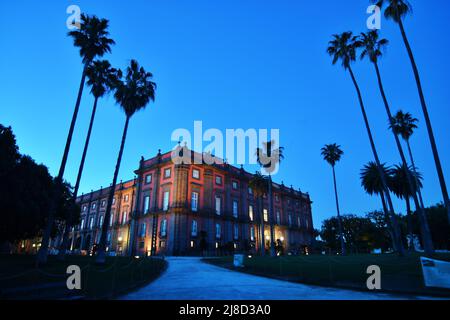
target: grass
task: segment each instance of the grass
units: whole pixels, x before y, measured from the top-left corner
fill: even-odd
[[[0,255],[0,299],[68,299],[73,298],[96,299],[105,299],[112,298],[148,283],[159,276],[166,268],[167,262],[158,258],[108,257],[105,265],[95,265],[95,257],[83,256],[67,256],[65,261],[60,261],[54,256],[49,256],[48,264],[38,269],[34,267],[35,256],[29,255]],[[66,284],[67,277],[66,270],[69,265],[78,265],[81,269],[81,290],[68,290]]]
[[[233,257],[225,257],[204,259],[205,262],[237,271],[301,283],[354,289],[367,291],[366,281],[369,276],[366,272],[368,265],[378,265],[381,270],[381,291],[414,294],[450,296],[450,290],[425,287],[422,274],[419,254],[413,254],[402,258],[395,255],[383,254],[385,255],[358,255],[338,256],[318,255],[300,256],[262,257],[256,256],[244,258],[244,268],[237,268],[233,267]],[[450,261],[450,254],[437,254],[432,257],[441,260]]]

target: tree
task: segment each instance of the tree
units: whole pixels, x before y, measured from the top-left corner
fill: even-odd
[[[106,53],[111,52],[111,46],[115,44],[113,40],[109,38],[108,26],[109,22],[105,19],[100,19],[95,16],[88,16],[82,13],[80,28],[69,32],[68,35],[73,38],[74,46],[79,48],[80,55],[82,59],[83,67],[82,75],[74,110],[69,130],[61,163],[58,175],[56,179],[56,183],[62,183],[68,156],[71,144],[73,134],[77,118],[82,95],[86,77],[87,68],[96,57],[101,57]],[[37,256],[37,264],[45,263],[47,259],[48,246],[51,232],[53,226],[55,205],[49,211],[48,223],[43,235],[42,243]]]
[[[422,182],[421,184],[422,177],[420,173],[414,173],[409,166],[405,168],[403,165],[395,165],[391,172],[392,177],[391,180],[391,189],[394,194],[400,199],[404,199],[406,203],[406,207],[408,223],[408,233],[410,237],[410,241],[412,241],[413,231],[412,223],[411,212],[410,198],[422,187]],[[408,175],[413,176],[414,186],[413,184],[412,190],[408,182]],[[421,221],[421,228],[422,241],[424,238],[424,234],[423,225]],[[410,250],[414,250],[413,249],[412,243],[408,243]]]
[[[110,63],[106,60],[99,61],[95,61],[88,66],[86,73],[88,79],[87,83],[91,88],[91,93],[94,97],[94,102],[93,106],[88,130],[80,164],[73,194],[74,200],[76,200],[84,167],[86,157],[90,140],[98,103],[98,99],[102,97],[111,90],[116,83],[118,78],[121,76],[117,70],[111,67]],[[72,226],[70,223],[66,224],[58,257],[63,258],[66,252],[68,244],[70,230]]]
[[[334,187],[335,197],[337,212],[338,228],[341,247],[341,252],[344,256],[346,253],[345,243],[344,240],[342,226],[342,222],[340,212],[339,204],[337,187],[335,171],[335,166],[337,162],[339,162],[343,154],[340,146],[334,143],[335,144],[329,144],[324,146],[321,150],[321,154],[326,162],[330,164],[332,168]]]
[[[379,59],[382,57],[382,52],[388,43],[387,39],[379,39],[378,30],[373,30],[369,32],[361,34],[361,42],[360,47],[362,47],[361,60],[367,57],[374,66],[377,78],[379,88],[388,118],[390,124],[392,118],[392,114],[390,108],[384,88],[381,75],[378,64]],[[407,184],[410,190],[410,194],[413,199],[416,209],[423,225],[424,246],[426,254],[431,254],[434,252],[432,240],[424,210],[419,201],[416,192],[413,192],[415,182],[409,173],[406,158],[398,136],[393,129],[392,132],[395,139],[396,145],[402,161],[402,168],[405,169],[405,176]]]
[[[98,263],[104,264],[106,256],[105,252],[106,248],[106,239],[111,213],[111,209],[119,171],[126,139],[130,118],[138,111],[145,108],[150,102],[155,100],[156,84],[151,80],[153,75],[138,64],[137,60],[131,60],[130,64],[127,68],[124,79],[118,79],[115,88],[114,98],[121,107],[125,114],[126,118],[119,152],[109,195],[101,232],[101,234],[96,261]],[[130,241],[134,241],[130,235]]]
[[[432,126],[423,90],[420,76],[416,61],[403,24],[403,19],[412,12],[412,8],[407,0],[375,0],[377,4],[381,9],[384,5],[385,9],[384,14],[386,18],[392,20],[398,24],[404,44],[406,48],[412,67],[417,87],[423,113],[432,150],[433,155],[442,193],[445,206],[447,210],[448,222],[450,225],[450,201],[441,163],[437,148]]]
[[[274,228],[273,207],[272,177],[272,174],[277,170],[277,166],[280,164],[282,159],[284,159],[284,147],[276,147],[274,139],[263,143],[263,148],[257,148],[256,153],[257,161],[260,166],[268,173],[268,197],[269,207],[268,214],[269,218],[270,234],[270,252],[272,257],[275,257],[276,255]]]
[[[381,168],[381,164],[378,155],[373,138],[360,89],[350,64],[356,60],[356,51],[358,44],[358,37],[353,36],[352,32],[345,32],[341,34],[333,36],[333,40],[329,42],[329,46],[327,50],[328,54],[333,57],[331,58],[334,65],[340,60],[345,71],[348,70],[356,90],[364,122],[369,139],[370,145],[379,171],[390,213],[390,217],[394,232],[394,236],[397,250],[400,255],[404,255],[403,247],[401,244],[398,223],[393,206],[391,197],[389,193],[384,173]]]
[[[400,110],[391,118],[390,127],[396,134],[401,136],[406,143],[410,159],[414,173],[417,175],[417,168],[414,160],[413,155],[410,144],[410,139],[416,128],[417,130],[417,125],[418,119],[414,118],[411,114],[407,112],[405,113]],[[422,190],[418,189],[418,194],[420,203],[423,208],[425,208],[421,191]]]
[[[252,190],[254,195],[258,202],[258,206],[260,213],[260,244],[261,248],[260,252],[263,257],[265,253],[264,230],[263,204],[263,196],[267,193],[268,185],[268,178],[263,175],[259,172],[256,172],[253,176],[249,182],[249,186]]]
[[[394,237],[394,233],[391,222],[389,218],[389,213],[388,208],[386,203],[385,194],[383,188],[383,183],[381,177],[379,173],[379,169],[375,162],[371,161],[365,165],[361,171],[360,178],[361,176],[361,184],[365,191],[370,195],[379,195],[381,200],[384,214],[384,218],[389,228],[389,233],[391,237],[392,243],[394,250],[396,249],[396,243]],[[385,166],[385,164],[381,164],[381,167],[385,177],[386,177],[388,185],[391,185],[391,168]]]

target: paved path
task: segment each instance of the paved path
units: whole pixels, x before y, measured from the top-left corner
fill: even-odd
[[[299,284],[236,272],[201,262],[199,258],[177,257],[168,257],[169,266],[165,273],[149,285],[120,298],[127,300],[278,300],[300,300],[315,299],[328,300],[332,299],[349,300],[407,299],[407,297],[380,293],[372,293]],[[413,299],[417,297],[409,297]]]

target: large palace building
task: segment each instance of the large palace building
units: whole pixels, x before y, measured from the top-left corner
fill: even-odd
[[[237,168],[228,164],[176,164],[172,161],[171,152],[159,154],[148,160],[141,159],[139,168],[135,172],[135,179],[120,183],[116,186],[107,236],[107,251],[113,255],[147,255],[154,254],[177,255],[199,255],[203,250],[212,255],[219,254],[228,249],[244,252],[259,251],[262,245],[262,236],[267,250],[270,244],[270,230],[268,212],[268,198],[265,194],[260,202],[248,184],[253,176],[242,168]],[[311,201],[309,195],[277,183],[273,183],[273,219],[276,242],[287,252],[306,252],[312,240],[313,228],[311,212]],[[106,208],[107,197],[112,188],[105,188],[80,196],[77,200],[81,207],[81,224],[73,228],[71,235],[71,250],[75,252],[89,252],[99,241]],[[261,234],[261,223],[264,223],[264,234]]]

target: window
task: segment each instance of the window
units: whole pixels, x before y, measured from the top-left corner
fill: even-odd
[[[220,239],[221,235],[221,225],[217,223],[216,226],[216,238],[219,239]]]
[[[215,199],[215,210],[217,215],[220,215],[221,213],[221,198],[220,196],[216,196]]]
[[[94,217],[91,217],[90,220],[89,228],[92,229],[93,229],[94,225]]]
[[[166,168],[164,171],[164,178],[170,178],[171,176],[171,168]]]
[[[233,200],[233,215],[236,219],[238,216],[238,202],[237,200]]]
[[[191,207],[192,211],[197,211],[198,209],[198,205],[199,193],[197,192],[192,192],[191,199]]]
[[[192,220],[191,233],[191,235],[195,237],[195,235],[196,237],[198,233],[197,228],[198,230],[198,225],[196,220]]]
[[[110,218],[110,226],[112,226],[113,222],[113,215],[115,214],[111,213]]]
[[[253,195],[253,191],[251,187],[249,187],[248,190],[249,195]]]
[[[147,214],[149,212],[150,206],[150,197],[151,196],[147,195],[145,196],[144,197],[144,210],[143,208],[144,214]]]
[[[234,240],[238,240],[239,238],[239,227],[236,223],[234,226]]]
[[[251,241],[254,241],[255,239],[255,231],[254,226],[251,226],[250,229],[250,237]]]
[[[125,210],[122,215],[122,224],[126,224],[127,222],[127,213]]]
[[[218,185],[222,185],[222,177],[220,176],[216,176],[215,179],[215,183]]]
[[[85,205],[84,204],[82,212],[83,211],[84,213],[87,209],[87,206]]]
[[[141,239],[143,237],[145,237],[146,233],[146,224],[145,222],[141,224],[140,235]]]
[[[107,242],[110,243],[111,239],[111,233],[112,232],[108,231],[107,236]]]
[[[166,244],[166,241],[162,240],[161,242],[160,240],[160,248],[165,248]]]
[[[288,223],[290,227],[292,224],[292,217],[290,213],[288,216]]]
[[[115,196],[112,201],[112,205],[114,205],[116,201],[116,200]]]
[[[84,229],[85,225],[85,219],[83,219],[81,220],[80,229]]]
[[[298,215],[297,220],[298,227],[301,227],[301,221],[299,216]]]
[[[281,223],[280,211],[278,209],[276,212],[276,222],[279,226]]]
[[[169,203],[170,193],[169,191],[165,191],[164,193],[163,200],[163,210],[166,211],[169,209]]]
[[[276,202],[279,202],[279,195],[277,194],[275,194],[275,198]]]
[[[200,179],[200,171],[197,169],[193,169],[192,173],[192,177],[196,179]]]
[[[164,237],[167,235],[167,221],[168,220],[164,219],[161,221],[160,230],[160,234],[163,238]]]
[[[95,210],[96,208],[96,203],[93,203],[92,206],[92,210]]]
[[[99,224],[98,222],[99,227],[102,227],[103,223],[104,216],[102,214],[99,218]]]
[[[266,223],[268,220],[268,213],[267,209],[263,209],[263,218]]]
[[[106,200],[102,200],[101,203],[101,207],[105,207],[106,204]]]
[[[124,197],[124,202],[128,202],[129,200],[129,196],[127,193]]]
[[[147,174],[145,177],[145,184],[150,184],[152,181],[152,176],[151,174]]]
[[[232,181],[232,188],[235,190],[239,189],[238,188],[238,182],[236,181]]]
[[[253,206],[251,205],[249,205],[249,209],[248,214],[249,212],[249,217],[250,221],[253,221],[254,218],[253,213]]]
[[[307,219],[305,219],[306,228],[309,229],[309,220]]]

